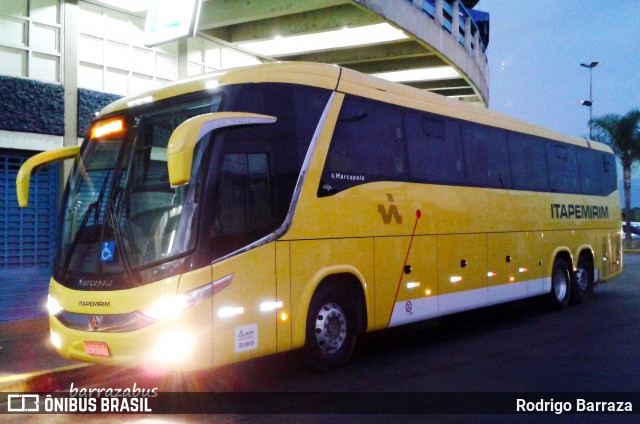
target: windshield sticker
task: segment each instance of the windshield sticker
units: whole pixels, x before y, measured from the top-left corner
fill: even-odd
[[[103,262],[112,262],[114,258],[115,241],[107,241],[102,243],[101,256],[100,261]]]

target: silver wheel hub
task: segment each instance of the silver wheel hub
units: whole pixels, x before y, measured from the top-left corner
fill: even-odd
[[[564,271],[560,270],[556,270],[554,277],[554,287],[556,298],[560,300],[564,299],[567,293],[567,281],[566,276]]]
[[[588,279],[588,275],[587,271],[583,268],[579,268],[576,272],[576,284],[577,288],[581,291],[586,291],[588,287],[589,282]]]
[[[317,344],[321,351],[328,354],[332,354],[339,350],[344,343],[347,331],[347,323],[345,315],[341,307],[335,303],[326,303],[320,310],[317,315],[315,325],[315,333]]]

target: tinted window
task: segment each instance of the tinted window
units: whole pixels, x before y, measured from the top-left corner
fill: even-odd
[[[575,146],[548,142],[546,146],[548,162],[550,182],[550,187],[552,192],[578,193],[580,190],[580,184],[577,163]]]
[[[599,194],[606,195],[611,193],[617,189],[617,172],[616,163],[614,155],[606,153],[601,153],[603,175],[603,179],[602,192]]]
[[[406,138],[410,173],[415,181],[460,184],[464,182],[464,167],[462,157],[462,149],[459,134],[459,124],[454,120],[424,114],[412,113],[406,113],[405,118]]]
[[[577,155],[580,179],[581,192],[585,194],[597,194],[601,192],[603,188],[604,178],[603,180],[604,168],[601,154],[602,153],[586,149],[579,149]]]
[[[224,155],[219,189],[217,195],[216,203],[225,207],[219,207],[215,209],[217,230],[218,234],[225,235],[258,230],[270,226],[272,219],[271,199],[269,187],[269,164],[268,155],[263,153],[257,154],[236,153]]]
[[[512,175],[512,184],[514,189],[522,190],[545,191],[549,191],[549,186],[546,154],[544,140],[517,133],[509,133],[509,153]]]
[[[594,195],[605,195],[609,194],[616,189],[615,160],[613,155],[598,151],[579,148],[577,152],[578,167],[580,179],[581,192],[585,194]]]
[[[228,102],[224,109],[275,116],[277,120],[272,124],[227,127],[216,131],[212,139],[204,204],[208,205],[208,213],[203,213],[204,243],[203,250],[210,249],[205,255],[211,260],[246,246],[277,230],[285,221],[305,157],[314,133],[329,97],[329,91],[288,84],[249,84],[229,89]]]
[[[440,184],[460,185],[546,192],[581,193],[606,196],[617,188],[615,158],[610,154],[525,134],[351,96],[347,96],[341,109],[318,192],[319,196],[330,195],[357,185],[377,181],[403,181]]]
[[[402,124],[400,109],[390,105],[369,101],[348,95],[344,102],[334,131],[332,143],[328,155],[318,196],[329,195],[363,183],[386,180],[396,181],[405,179],[406,171]]]
[[[466,124],[463,128],[463,138],[467,180],[473,186],[481,186],[501,188],[509,188],[511,185],[511,180],[509,164],[509,155],[506,134],[504,131],[494,128],[480,125]]]

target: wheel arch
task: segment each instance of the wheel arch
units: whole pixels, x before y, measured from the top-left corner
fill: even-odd
[[[548,276],[552,275],[554,263],[557,258],[561,258],[565,260],[568,264],[572,271],[575,265],[574,257],[571,251],[568,247],[564,246],[558,246],[553,252],[548,262],[546,274]]]
[[[588,258],[595,267],[595,251],[591,245],[585,244],[586,245],[582,245],[577,249],[577,253],[576,258],[577,256],[578,260],[574,266],[577,266],[577,262],[579,262],[580,258],[588,254]]]
[[[368,289],[368,285],[361,272],[351,265],[335,265],[318,270],[309,281],[297,302],[293,332],[293,343],[294,347],[299,347],[303,346],[305,342],[306,322],[307,316],[312,299],[314,295],[320,288],[331,285],[334,286],[341,286],[352,293],[357,300],[356,303],[358,310],[358,325],[357,330],[358,334],[364,333],[373,321],[369,315],[370,311],[373,311],[371,296]]]
[[[565,309],[569,304],[572,296],[573,270],[573,258],[571,252],[565,248],[559,248],[554,253],[550,272],[549,285],[550,291],[545,296],[547,307],[552,310],[558,310]]]

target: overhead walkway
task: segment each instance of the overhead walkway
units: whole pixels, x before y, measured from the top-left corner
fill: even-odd
[[[197,33],[222,44],[253,54],[265,61],[307,61],[336,64],[439,93],[446,96],[488,105],[488,67],[485,49],[488,41],[488,15],[468,9],[463,5],[473,6],[476,1],[444,0],[267,0],[251,2],[231,0],[203,1]],[[479,14],[486,20],[479,26],[472,16]]]

